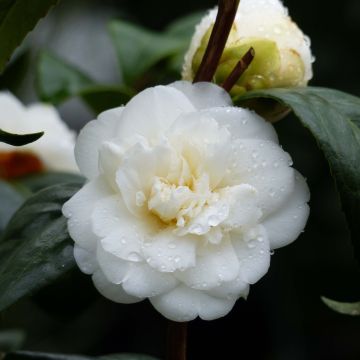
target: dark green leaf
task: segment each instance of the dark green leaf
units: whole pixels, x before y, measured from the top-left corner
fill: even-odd
[[[0,200],[1,198],[0,205],[0,233],[4,229],[10,219],[17,209],[20,207],[24,200],[24,196],[20,193],[12,186],[8,183],[0,180]]]
[[[44,134],[43,132],[28,134],[15,134],[9,133],[0,129],[0,142],[2,142],[15,146],[20,146],[25,145],[29,143],[31,143],[37,140]]]
[[[122,87],[107,85],[96,85],[82,90],[79,94],[84,101],[94,112],[94,113],[98,114],[106,110],[126,104],[131,98],[135,94],[130,90]]]
[[[0,331],[0,352],[5,352],[14,351],[18,349],[23,345],[25,338],[25,334],[23,331],[14,329],[15,330],[8,330]]]
[[[345,303],[332,300],[325,297],[321,297],[322,301],[331,309],[341,314],[349,315],[354,316],[359,316],[360,314],[360,302],[349,303]]]
[[[62,215],[61,209],[64,202],[68,200],[82,185],[78,184],[61,184],[46,188],[28,199],[13,216],[5,230],[0,242],[0,311],[4,309],[21,298],[31,294],[42,287],[50,283],[68,271],[74,266],[74,262],[72,253],[73,243],[68,234],[66,220]]]
[[[58,0],[0,0],[0,73],[3,70],[7,62],[10,58],[13,52],[20,44],[24,38],[35,26],[40,19],[46,15],[50,8],[58,2]]]
[[[156,33],[135,25],[122,21],[112,21],[109,26],[109,30],[114,44],[118,59],[119,64],[124,81],[127,85],[131,85],[151,67],[161,60],[177,53],[183,49],[184,45],[184,40],[180,38],[162,33]]]
[[[123,87],[107,85],[96,85],[91,78],[76,67],[68,63],[54,55],[43,51],[40,55],[37,70],[37,87],[40,98],[44,101],[57,105],[67,100],[72,97],[81,97],[86,104],[97,114],[107,109],[119,106],[127,102],[133,95],[131,91]]]
[[[350,230],[357,258],[360,259],[360,223],[359,219],[360,209],[360,110],[360,99],[348,94],[339,91],[323,88],[305,87],[307,88],[279,89],[273,89],[250,92],[234,100],[236,104],[241,105],[243,101],[256,98],[268,98],[276,100],[292,109],[304,126],[308,128],[315,138],[328,161],[339,192],[343,208]]]
[[[84,178],[79,175],[70,173],[54,172],[47,172],[31,175],[21,178],[14,183],[14,185],[19,185],[27,189],[32,193],[34,193],[47,187],[63,183],[75,183],[84,184]]]
[[[155,358],[150,356],[139,354],[132,354],[128,353],[120,354],[113,354],[104,356],[96,357],[92,357],[77,355],[73,355],[53,354],[33,352],[22,351],[11,353],[6,355],[4,360],[158,360]]]

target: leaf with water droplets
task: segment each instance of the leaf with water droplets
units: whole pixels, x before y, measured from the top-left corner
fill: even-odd
[[[354,316],[359,316],[360,314],[360,302],[347,303],[345,302],[340,302],[329,299],[325,297],[321,297],[321,300],[331,309],[341,314],[349,315]]]
[[[31,294],[42,287],[50,283],[74,267],[73,250],[73,243],[68,234],[66,220],[62,215],[62,205],[82,186],[81,182],[72,184],[62,184],[49,187],[37,193],[28,199],[16,212],[8,224],[0,241],[0,311],[4,309],[23,297]]]

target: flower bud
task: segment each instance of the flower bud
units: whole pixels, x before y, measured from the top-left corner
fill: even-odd
[[[312,65],[313,59],[310,48],[310,41],[290,18],[287,10],[279,0],[242,0],[238,10],[223,53],[213,80],[218,84],[222,84],[229,75],[237,63],[252,46],[255,51],[255,57],[250,65],[231,90],[231,95],[240,95],[247,91],[267,88],[282,87],[292,87],[305,86],[312,77]],[[205,52],[217,14],[217,7],[208,13],[197,26],[184,62],[182,77],[186,80],[192,80],[197,72]]]

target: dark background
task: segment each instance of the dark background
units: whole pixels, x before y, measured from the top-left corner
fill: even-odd
[[[319,298],[323,295],[337,300],[350,301],[360,300],[360,272],[354,258],[344,219],[327,164],[309,133],[301,127],[295,118],[291,116],[276,125],[283,148],[292,155],[296,169],[306,176],[311,190],[311,214],[306,230],[295,243],[274,253],[269,273],[252,287],[247,301],[239,300],[230,314],[224,318],[210,322],[197,320],[189,323],[189,360],[195,359],[354,360],[360,359],[360,318],[340,315],[328,309]],[[95,355],[117,352],[142,352],[162,357],[165,350],[166,320],[152,308],[148,302],[132,305],[118,305],[97,296],[88,277],[76,271],[32,298],[22,301],[3,313],[0,319],[1,328],[21,328],[26,330],[27,338],[23,348],[27,350],[46,351]],[[118,1],[63,1],[29,38],[26,45],[32,52],[30,61],[14,92],[27,102],[36,99],[33,83],[33,69],[38,49],[46,47],[84,68],[100,81],[118,81],[115,56],[106,34],[106,20],[118,17],[128,19],[150,28],[160,30],[177,17],[214,6],[216,2],[203,0],[163,1],[134,0]],[[284,3],[289,9],[292,17],[311,39],[313,52],[316,57],[312,85],[330,87],[360,95],[360,53],[358,40],[360,33],[360,0],[331,1],[325,0],[288,0]],[[75,99],[60,107],[62,115],[72,127],[78,128],[94,116]]]

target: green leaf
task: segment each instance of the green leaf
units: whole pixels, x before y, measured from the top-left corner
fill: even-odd
[[[77,174],[70,173],[56,172],[45,172],[43,173],[31,175],[21,178],[12,184],[16,186],[20,186],[25,188],[32,193],[37,192],[47,187],[63,183],[77,183],[81,185],[85,182],[85,178]]]
[[[82,185],[78,184],[61,184],[46,188],[28,199],[13,216],[6,228],[0,242],[0,311],[4,309],[23,297],[31,294],[42,287],[50,283],[74,267],[74,262],[72,253],[73,243],[68,234],[66,220],[62,215],[61,211],[63,203],[69,199]]]
[[[0,331],[0,352],[5,352],[14,351],[18,349],[23,345],[25,338],[25,334],[22,330],[18,330],[14,329],[12,330],[8,330]]]
[[[331,309],[338,313],[348,315],[355,316],[359,316],[360,314],[360,302],[349,303],[345,303],[332,300],[325,297],[321,297],[322,301]]]
[[[19,193],[15,188],[8,183],[0,180],[0,200],[1,198],[0,205],[0,233],[5,228],[9,221],[12,216],[19,207],[20,207],[24,200],[24,196]]]
[[[29,134],[12,134],[0,129],[0,142],[3,142],[10,145],[17,146],[22,146],[33,142],[39,139],[44,133],[45,132],[41,132]]]
[[[127,103],[135,93],[131,90],[123,87],[108,85],[96,85],[82,90],[79,94],[86,104],[97,114],[109,109],[113,108],[118,107]]]
[[[204,11],[198,11],[200,12],[191,13],[174,21],[166,27],[165,31],[167,34],[175,37],[184,38],[190,41],[195,31],[196,26],[201,20],[205,13]]]
[[[308,128],[317,141],[329,164],[339,192],[343,210],[347,220],[357,258],[360,259],[360,223],[359,219],[360,209],[360,110],[360,99],[346,93],[326,88],[304,87],[306,88],[278,89],[272,89],[250,92],[233,100],[239,106],[245,101],[258,98],[268,98],[273,99],[291,108],[304,126]]]
[[[123,353],[125,354],[114,354],[103,356],[97,357],[93,357],[77,355],[70,355],[42,353],[25,351],[16,352],[10,353],[5,356],[4,360],[97,360],[95,359],[102,360],[158,360],[155,358],[150,356],[139,354]]]
[[[63,102],[70,97],[78,95],[81,91],[89,86],[93,86],[94,82],[84,73],[73,65],[69,64],[53,54],[44,51],[40,53],[37,68],[37,84],[38,90],[41,100],[55,104],[55,105]]]
[[[0,72],[2,72],[7,62],[10,58],[15,49],[19,46],[27,34],[29,32],[33,29],[39,20],[46,15],[50,8],[58,2],[58,0],[0,0]]]
[[[127,102],[133,94],[129,89],[120,86],[106,85],[96,85],[94,81],[89,76],[73,65],[48,52],[42,52],[39,57],[37,69],[37,88],[39,96],[43,101],[57,105],[67,100],[72,97],[80,97],[95,113],[99,113],[110,108],[119,106]]]
[[[112,21],[109,26],[110,33],[117,55],[120,68],[125,84],[133,86],[135,81],[159,61],[174,55],[183,49],[184,45],[184,40],[174,36],[163,33],[155,33],[139,26],[122,21]]]

